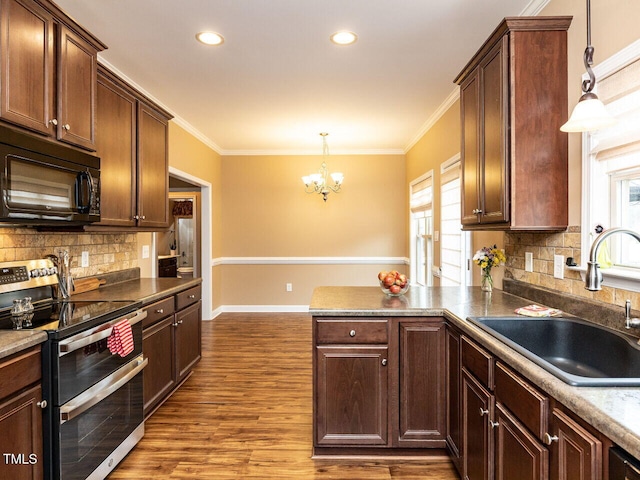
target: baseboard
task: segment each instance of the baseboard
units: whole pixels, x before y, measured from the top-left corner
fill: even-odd
[[[308,313],[309,309],[309,305],[224,305],[219,307],[218,307],[213,311],[210,319],[214,319],[223,313]]]

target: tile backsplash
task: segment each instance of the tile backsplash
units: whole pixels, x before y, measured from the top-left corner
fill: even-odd
[[[554,278],[554,255],[562,255],[565,259],[572,256],[577,264],[581,264],[581,230],[579,226],[570,226],[565,232],[557,233],[514,233],[510,232],[505,234],[505,251],[507,258],[505,277],[563,293],[603,303],[623,306],[626,300],[630,299],[636,310],[640,304],[640,293],[604,286],[601,291],[592,292],[585,289],[584,281],[581,277],[580,272],[564,267],[564,279]],[[531,252],[533,256],[533,272],[525,272],[525,252]]]
[[[48,254],[57,254],[58,250],[63,249],[68,250],[72,258],[71,265],[71,271],[74,278],[80,278],[118,271],[138,267],[137,235],[133,233],[75,233],[41,232],[33,229],[8,227],[0,229],[0,261],[4,262],[11,261],[42,258]],[[83,251],[89,251],[89,267],[81,267],[81,255]]]

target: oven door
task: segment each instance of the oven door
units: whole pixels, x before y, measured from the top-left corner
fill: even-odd
[[[131,449],[142,436],[144,431],[143,420],[143,382],[142,371],[149,361],[140,355],[89,389],[60,407],[54,409],[54,419],[58,420],[56,438],[59,451],[54,460],[55,479],[70,480],[93,478],[104,478]]]
[[[59,341],[56,346],[57,354],[52,360],[57,363],[53,367],[54,377],[52,385],[53,391],[53,397],[56,407],[64,404],[129,362],[142,353],[142,320],[148,314],[143,310],[138,310],[129,314],[96,327]],[[127,317],[131,326],[134,342],[134,351],[124,357],[111,353],[107,347],[107,340],[112,332],[112,326]]]

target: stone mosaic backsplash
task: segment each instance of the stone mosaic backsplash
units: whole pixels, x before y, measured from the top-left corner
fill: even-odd
[[[634,311],[640,309],[640,293],[609,287],[603,285],[601,291],[593,292],[587,290],[579,272],[564,267],[564,279],[558,279],[553,277],[553,263],[554,255],[561,255],[565,257],[574,257],[576,264],[581,264],[581,230],[579,226],[570,226],[565,232],[557,233],[519,233],[507,232],[504,237],[507,260],[505,272],[505,278],[511,279],[542,287],[558,293],[566,294],[606,304],[624,306],[626,300],[631,299]],[[525,272],[525,252],[533,252],[533,272]]]
[[[72,258],[71,265],[71,272],[74,278],[82,278],[139,267],[138,260],[137,237],[136,233],[75,233],[41,232],[34,229],[6,227],[0,229],[0,262],[42,258],[48,254],[57,254],[58,250],[64,249],[68,250]],[[83,251],[89,251],[89,267],[81,267],[81,255]]]

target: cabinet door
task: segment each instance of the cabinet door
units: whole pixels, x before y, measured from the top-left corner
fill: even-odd
[[[317,379],[315,405],[316,445],[388,445],[388,366],[388,346],[319,346],[316,350],[316,359]]]
[[[447,326],[446,337],[446,367],[447,383],[446,387],[447,395],[447,444],[454,462],[459,468],[460,456],[461,434],[461,397],[460,393],[461,378],[460,374],[461,370],[461,357],[460,334],[456,331]]]
[[[445,325],[442,319],[429,322],[399,322],[399,414],[400,426],[398,447],[429,447],[444,448],[446,444],[445,440],[446,420],[445,369]]]
[[[0,56],[1,60],[0,71],[0,117],[5,120],[44,134],[53,135],[54,128],[50,122],[55,116],[54,30],[53,18],[34,2],[25,2],[21,0],[0,0]]]
[[[144,415],[148,415],[151,411],[175,386],[175,369],[172,352],[174,341],[174,316],[172,315],[144,330],[143,337],[143,351],[145,357],[150,361],[143,371],[143,383]]]
[[[57,135],[59,140],[91,150],[95,150],[95,106],[97,67],[97,51],[85,40],[64,26],[59,25],[58,54],[58,118]]]
[[[201,302],[197,303],[175,313],[175,357],[177,381],[178,383],[184,379],[201,358]]]
[[[495,480],[547,480],[549,462],[547,449],[498,402],[496,406],[495,424]]]
[[[135,226],[136,202],[136,126],[137,103],[135,97],[104,73],[98,75],[97,92],[97,124],[96,141],[97,153],[101,160],[101,219],[98,225]]]
[[[551,447],[551,472],[550,479],[555,480],[602,480],[602,443],[596,438],[560,410],[554,409],[551,420],[551,431],[553,436],[557,437]]]
[[[16,480],[39,480],[43,478],[43,448],[42,411],[38,404],[42,399],[41,387],[38,385],[4,401],[0,406],[0,431],[5,432],[0,437],[0,450],[3,456],[0,466],[0,478]]]
[[[508,116],[508,39],[506,35],[489,54],[480,66],[481,78],[481,99],[482,104],[481,115],[482,120],[481,173],[481,207],[480,223],[501,223],[509,221],[508,150],[507,122]]]
[[[462,413],[463,417],[462,432],[463,480],[489,480],[493,478],[493,435],[490,424],[493,417],[494,403],[493,396],[468,372],[463,367],[462,372]]]
[[[474,225],[478,223],[478,212],[480,208],[479,183],[480,172],[478,167],[480,154],[479,137],[479,80],[477,74],[468,78],[461,86],[460,94],[462,139],[461,164],[462,164],[461,221],[462,225]]]
[[[168,227],[168,123],[165,117],[140,101],[138,108],[138,155],[137,178],[138,206],[138,226],[149,227]]]

